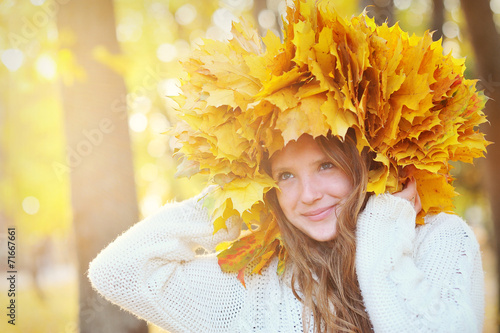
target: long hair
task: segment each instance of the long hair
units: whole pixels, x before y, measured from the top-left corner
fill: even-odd
[[[302,319],[305,333],[310,329],[311,313],[314,317],[314,332],[372,332],[371,324],[365,310],[357,279],[355,267],[356,240],[355,233],[358,214],[363,209],[367,199],[366,189],[368,179],[369,157],[365,150],[360,154],[351,133],[342,141],[332,136],[315,138],[318,144],[336,167],[345,172],[353,185],[353,189],[344,202],[337,218],[337,235],[333,240],[325,242],[317,242],[299,230],[288,221],[280,207],[275,190],[269,192],[266,199],[277,219],[287,253],[286,268],[292,272],[292,290],[294,294],[304,305]]]

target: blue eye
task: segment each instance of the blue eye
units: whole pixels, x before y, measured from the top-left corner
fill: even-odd
[[[278,181],[281,181],[289,179],[293,177],[293,175],[289,172],[283,172],[279,174],[277,178],[278,178]]]
[[[320,170],[324,170],[333,168],[334,167],[333,163],[329,162],[325,162],[326,163],[322,163],[320,166]]]

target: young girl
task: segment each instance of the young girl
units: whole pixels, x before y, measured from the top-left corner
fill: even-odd
[[[336,16],[328,2],[296,2],[288,9],[284,43],[266,36],[266,51],[259,48],[255,35],[236,25],[233,40],[226,43],[209,42],[185,65],[192,75],[184,86],[183,123],[175,133],[183,145],[182,151],[200,172],[209,174],[215,184],[190,200],[167,204],[158,212],[135,225],[104,249],[90,265],[89,277],[94,287],[113,303],[171,332],[481,332],[483,320],[483,275],[479,246],[471,230],[458,216],[446,213],[453,188],[449,183],[448,160],[469,160],[480,155],[487,143],[473,127],[484,120],[480,109],[482,98],[458,70],[461,64],[442,56],[429,36],[420,40],[409,37],[396,28],[377,27],[362,15],[347,23]],[[235,241],[228,249],[214,254],[217,244]],[[195,249],[203,247],[209,254],[195,255]],[[242,233],[242,220],[251,228]],[[234,273],[224,264],[231,261]]]
[[[416,212],[420,209],[418,194],[412,180],[402,192],[371,197],[359,215],[366,193],[367,169],[354,144],[305,135],[288,145],[272,159],[272,174],[281,188],[273,199],[277,204],[280,227],[293,266],[282,278],[276,274],[277,258],[259,275],[248,275],[245,288],[232,274],[222,272],[214,255],[195,256],[194,249],[199,246],[212,251],[219,242],[236,238],[241,230],[233,220],[228,221],[228,230],[220,230],[213,236],[213,226],[202,201],[203,194],[180,203],[167,204],[157,213],[134,226],[105,249],[90,265],[89,275],[94,287],[111,301],[170,332],[303,332],[302,305],[314,310],[314,321],[319,331],[326,331],[325,327],[336,328],[340,331],[370,332],[372,324],[376,332],[481,332],[483,316],[483,280],[480,251],[473,233],[459,217],[443,213],[428,218],[425,225],[415,227]],[[294,280],[300,288],[292,289]]]

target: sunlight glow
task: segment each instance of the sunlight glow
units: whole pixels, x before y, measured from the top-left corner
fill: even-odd
[[[3,10],[5,10],[12,7],[16,4],[16,1],[14,0],[5,0],[0,3],[0,8]]]
[[[191,54],[191,47],[189,43],[186,40],[182,39],[177,39],[174,44],[176,48],[177,54],[177,58],[183,59],[184,58]]]
[[[134,132],[138,132],[138,133],[142,132],[146,129],[148,124],[148,120],[146,116],[144,114],[140,113],[135,113],[130,116],[129,121],[129,126]]]
[[[446,9],[447,10],[451,12],[452,11],[456,9],[460,8],[460,0],[444,0],[444,5]]]
[[[492,11],[496,14],[500,14],[500,0],[491,0],[490,3],[490,7]]]
[[[150,182],[155,181],[158,176],[158,166],[152,163],[145,163],[140,169],[140,175],[143,180],[148,181]]]
[[[158,139],[154,139],[149,142],[149,143],[147,147],[148,154],[152,157],[158,158],[163,156],[165,153],[167,149],[166,145],[164,141],[165,140]]]
[[[413,0],[411,6],[411,13],[414,14],[427,15],[430,10],[431,10],[432,6],[432,1],[428,0]]]
[[[456,58],[461,58],[461,54],[460,53],[461,51],[460,44],[456,41],[452,39],[445,39],[443,43],[443,54],[448,54],[451,52],[452,56]]]
[[[47,39],[50,41],[56,42],[58,40],[59,36],[59,32],[56,26],[54,25],[50,25],[52,26],[47,27]]]
[[[237,17],[228,9],[226,8],[219,8],[214,12],[212,16],[212,20],[213,24],[214,24],[221,29],[226,32],[230,32],[232,27],[232,22],[234,21],[238,21]]]
[[[177,50],[175,46],[171,44],[165,43],[160,45],[157,49],[156,54],[159,60],[163,62],[169,62],[175,60],[177,56]]]
[[[2,63],[6,66],[9,71],[14,72],[18,70],[22,65],[24,61],[24,54],[21,50],[17,49],[6,49],[2,54],[0,60],[1,58]]]
[[[197,49],[197,46],[202,45],[204,44],[203,39],[205,36],[206,31],[201,29],[192,30],[189,36],[190,45],[193,49]]]
[[[232,34],[229,32],[224,30],[218,26],[212,26],[207,29],[206,34],[206,38],[221,41],[226,41],[232,38]]]
[[[410,25],[413,26],[419,26],[422,24],[423,20],[423,15],[414,13],[411,13],[413,14],[409,16],[407,20]]]
[[[162,206],[162,199],[159,195],[151,194],[145,197],[142,202],[141,207],[141,212],[143,216],[148,216],[152,214]]]
[[[182,6],[175,12],[175,18],[178,24],[185,26],[193,22],[195,19],[197,15],[197,11],[195,7],[190,4],[186,4]]]
[[[166,131],[170,128],[171,124],[170,123],[165,115],[159,112],[155,112],[150,115],[150,121],[149,121],[151,129],[154,133],[162,133]]]
[[[39,74],[43,77],[48,80],[50,80],[54,79],[56,75],[57,67],[56,63],[51,56],[47,55],[48,54],[44,54],[40,56],[39,56],[36,62],[36,69]]]
[[[446,37],[450,38],[454,38],[459,36],[459,27],[455,22],[451,21],[448,21],[444,23],[442,29],[443,29],[443,33]]]
[[[31,196],[27,196],[22,202],[22,207],[24,211],[28,214],[32,215],[36,214],[39,210],[40,206],[39,200],[35,197]]]
[[[223,2],[225,6],[229,6],[228,7],[240,10],[248,10],[252,8],[253,6],[253,0],[224,0],[220,1]],[[269,0],[267,2],[269,8]]]
[[[146,96],[142,95],[135,97],[131,102],[131,107],[135,112],[139,112],[145,114],[149,112],[151,110],[152,106],[152,102],[150,98]]]
[[[180,88],[180,80],[176,78],[169,78],[171,79],[166,79],[161,81],[159,84],[159,91],[162,96],[178,96],[183,92]]]
[[[169,12],[168,9],[168,5],[165,4],[160,2],[152,2],[149,8],[149,14],[154,17],[157,18],[163,18],[167,16]]]
[[[411,5],[412,0],[394,0],[394,4],[396,7],[396,8],[400,10],[404,10],[408,9]]]
[[[130,12],[127,16],[123,18],[117,26],[116,30],[117,34],[117,39],[122,42],[134,42],[140,40],[143,32],[142,28],[144,21],[143,15],[139,12]]]
[[[258,21],[260,25],[261,26],[265,29],[270,29],[275,26],[276,21],[276,17],[273,11],[268,9],[264,9],[259,13],[258,17]]]

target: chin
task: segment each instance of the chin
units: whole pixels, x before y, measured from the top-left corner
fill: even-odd
[[[327,242],[332,240],[336,238],[336,233],[332,233],[334,234],[322,234],[320,235],[308,234],[308,236],[318,242]]]

